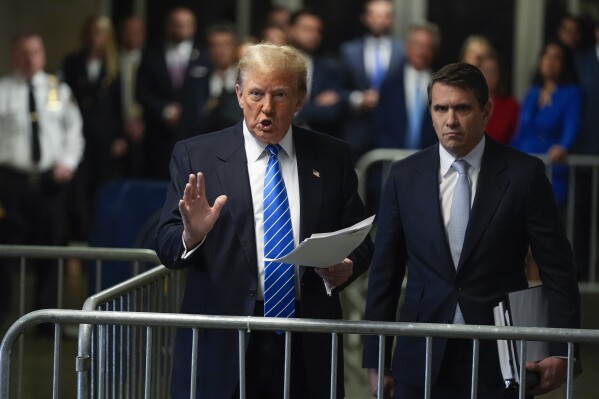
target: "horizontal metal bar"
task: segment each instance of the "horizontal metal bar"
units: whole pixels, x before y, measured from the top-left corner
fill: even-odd
[[[599,343],[599,330],[591,329],[569,329],[526,327],[505,327],[478,325],[461,325],[426,323],[380,322],[364,320],[355,321],[349,320],[267,318],[247,316],[221,316],[142,312],[111,312],[50,309],[34,311],[23,316],[10,327],[2,343],[11,339],[12,335],[21,333],[31,326],[45,322],[62,323],[159,326],[193,328],[223,329],[280,330],[293,332],[336,333],[344,334],[422,336],[477,339],[512,339],[560,342]]]
[[[160,261],[155,251],[148,249],[137,249],[119,248],[72,246],[40,246],[18,245],[0,245],[0,258],[22,257],[39,259],[52,258],[76,258],[86,260],[114,260],[151,262],[155,264],[160,264]]]

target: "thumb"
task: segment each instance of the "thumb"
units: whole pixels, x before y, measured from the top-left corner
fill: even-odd
[[[227,201],[228,197],[225,195],[221,195],[215,199],[213,206],[213,212],[214,212],[218,215],[223,207]]]

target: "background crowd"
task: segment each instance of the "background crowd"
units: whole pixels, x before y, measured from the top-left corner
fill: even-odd
[[[437,141],[427,109],[427,86],[441,51],[480,68],[488,82],[494,110],[486,130],[489,137],[527,152],[546,154],[550,161],[560,163],[569,153],[599,154],[599,119],[593,116],[599,111],[599,24],[565,14],[538,56],[537,70],[527,93],[521,101],[510,94],[506,58],[487,37],[470,35],[460,48],[444,49],[442,33],[437,25],[425,21],[411,25],[403,41],[393,35],[393,3],[385,0],[366,1],[360,17],[364,34],[342,44],[334,54],[319,52],[326,22],[315,10],[303,9],[293,12],[277,6],[269,11],[257,36],[239,37],[233,21],[217,21],[209,26],[198,26],[193,9],[174,7],[165,17],[162,39],[146,42],[144,19],[130,15],[114,25],[106,16],[91,16],[81,28],[79,49],[65,56],[57,77],[45,73],[44,38],[33,32],[21,32],[11,43],[11,63],[14,72],[0,81],[0,219],[2,243],[66,244],[70,241],[88,241],[93,228],[94,200],[104,184],[115,179],[167,180],[171,151],[176,141],[232,126],[243,117],[235,95],[236,63],[247,45],[264,41],[280,44],[288,43],[302,50],[309,57],[308,90],[305,104],[295,118],[296,124],[349,141],[354,161],[370,150],[377,148],[423,149]],[[8,144],[14,135],[27,136],[21,144],[26,148],[33,146],[32,129],[39,129],[42,135],[49,135],[51,118],[60,119],[66,135],[58,147],[41,140],[42,161],[19,154],[30,161],[16,161],[16,149]],[[22,200],[31,197],[33,180],[37,199],[60,192],[51,212],[68,223],[58,231],[40,226]],[[66,96],[57,115],[40,116],[39,122],[15,114],[33,115],[32,103],[27,101],[27,87],[35,87],[33,106],[50,107],[52,95]],[[564,165],[553,166],[553,189],[559,205],[565,210],[568,172]],[[590,202],[590,174],[578,173],[576,201],[582,204]],[[53,170],[52,185],[37,184],[37,177]],[[15,105],[14,82],[24,94],[21,108]],[[30,66],[31,39],[41,60]],[[68,165],[70,174],[57,175],[55,165]],[[78,107],[78,115],[64,115],[72,103]],[[581,248],[579,262],[584,263],[588,248]],[[377,207],[377,200],[367,204],[373,213]],[[588,212],[577,216],[588,224]],[[23,234],[15,235],[15,225]],[[17,126],[15,120],[25,121]],[[584,228],[579,234],[586,237]]]

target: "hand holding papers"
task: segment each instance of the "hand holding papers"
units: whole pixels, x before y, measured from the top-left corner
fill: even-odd
[[[302,242],[291,252],[281,258],[264,260],[306,266],[325,268],[341,263],[351,252],[363,242],[370,230],[375,216],[372,216],[354,225],[334,232],[314,234]]]

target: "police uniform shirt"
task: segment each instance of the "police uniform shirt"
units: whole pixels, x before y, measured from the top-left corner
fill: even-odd
[[[82,119],[78,108],[67,85],[59,82],[56,77],[40,71],[33,76],[31,80],[33,88],[36,107],[35,115],[30,115],[28,98],[29,94],[27,81],[16,74],[3,77],[0,82],[0,166],[11,168],[24,173],[44,172],[50,170],[57,163],[75,170],[82,157],[84,148],[84,140],[82,132]],[[37,118],[38,122],[41,153],[41,159],[36,166],[31,157],[31,118]]]

